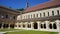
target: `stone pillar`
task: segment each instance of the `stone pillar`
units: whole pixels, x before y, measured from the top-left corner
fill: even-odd
[[[23,22],[21,22],[21,29],[23,29]]]
[[[26,26],[26,30],[28,28],[27,25],[28,27],[28,22],[24,22],[27,24],[25,24]]]
[[[35,22],[31,22],[31,29],[35,29],[33,27],[33,23]]]
[[[8,29],[10,29],[10,22],[8,25]]]
[[[38,27],[39,30],[40,28],[40,21],[37,21]]]
[[[57,29],[60,33],[60,21],[58,20],[54,21],[57,23]]]
[[[2,22],[1,30],[2,29],[3,29],[4,22]]]
[[[46,25],[46,28],[48,31],[49,27],[49,21],[45,21]]]
[[[17,24],[17,29],[19,29],[19,25],[18,27],[19,23],[18,21],[17,23],[16,26]]]

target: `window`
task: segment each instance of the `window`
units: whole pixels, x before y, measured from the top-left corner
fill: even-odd
[[[53,25],[54,30],[55,29],[57,29],[57,26],[55,22]]]
[[[34,19],[35,18],[35,14],[33,14]]]
[[[49,17],[49,13],[48,11],[48,15]]]
[[[40,16],[41,18],[41,14],[40,12]]]
[[[38,13],[37,16],[38,18]]]
[[[52,15],[54,16],[54,11],[52,11]]]
[[[8,18],[8,15],[6,15],[6,18]]]
[[[49,24],[49,28],[52,29],[52,24]]]
[[[45,13],[42,14],[45,16]]]
[[[13,18],[15,19],[15,15]]]
[[[59,15],[59,10],[57,10],[57,15]]]

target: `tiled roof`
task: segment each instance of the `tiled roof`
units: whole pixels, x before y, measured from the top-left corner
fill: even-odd
[[[10,8],[8,8],[4,6],[0,6],[0,12],[2,10],[3,11],[14,14],[20,14],[20,12],[12,9]]]
[[[53,6],[60,5],[60,0],[51,0],[48,2],[46,2],[42,4],[37,5],[32,7],[28,7],[25,11],[26,12],[34,11],[35,10],[45,8]]]

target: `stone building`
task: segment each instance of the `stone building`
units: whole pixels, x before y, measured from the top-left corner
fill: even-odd
[[[31,7],[27,7],[25,11],[22,13],[21,12],[19,16],[17,16],[17,20],[18,20],[16,24],[15,22],[15,27],[13,28],[18,29],[22,29],[31,30],[35,30],[46,31],[50,31],[59,32],[60,28],[60,0],[51,0],[49,1],[44,3]],[[28,3],[27,4],[28,6]]]
[[[17,16],[21,13],[19,12],[9,8],[3,7],[5,6],[0,6],[0,27],[1,29],[6,28],[11,29],[9,28],[14,28],[15,25],[14,25],[17,21],[16,20]]]

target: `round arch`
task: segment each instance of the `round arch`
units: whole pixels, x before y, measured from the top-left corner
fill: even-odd
[[[57,29],[57,27],[56,23],[53,23],[53,29]]]
[[[35,21],[33,24],[34,29],[38,29],[38,25]]]
[[[52,28],[52,24],[50,22],[49,27],[51,30]]]

